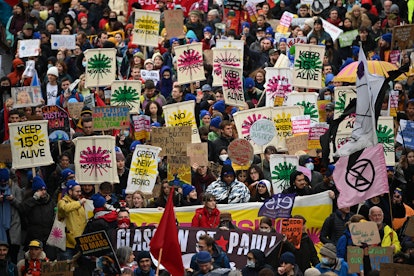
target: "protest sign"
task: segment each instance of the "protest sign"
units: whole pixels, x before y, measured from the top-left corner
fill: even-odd
[[[48,120],[40,120],[38,121],[30,121],[14,123],[9,123],[10,139],[12,158],[12,168],[17,169],[32,168],[40,166],[47,166],[54,163],[52,156],[51,157],[47,128]]]
[[[291,117],[292,127],[292,132],[294,135],[301,134],[308,134],[309,132],[311,122],[310,117],[310,115],[303,115],[299,116],[295,116]]]
[[[159,80],[159,76],[160,74],[159,70],[144,70],[142,69],[140,70],[141,74],[141,78],[145,80],[153,80],[156,86]]]
[[[231,142],[230,143],[228,147],[228,154],[231,161],[236,164],[241,165],[246,165],[250,164],[253,160],[254,155],[252,146],[247,140],[243,139],[236,139]]]
[[[399,91],[393,90],[392,89],[389,93],[388,111],[388,115],[393,117],[397,117],[399,98]]]
[[[160,11],[154,11],[135,9],[135,19],[133,33],[132,31],[133,38],[132,42],[135,44],[156,47],[158,46],[159,31],[160,21]]]
[[[84,102],[75,102],[73,103],[68,103],[67,110],[68,108],[68,112],[71,118],[75,119],[79,119],[81,117],[81,113],[84,106],[85,106]]]
[[[191,137],[192,135],[191,126],[175,126],[171,127],[153,128],[151,134],[151,144],[158,147],[162,148],[160,155],[163,156],[187,156],[187,144],[191,143]]]
[[[188,45],[176,46],[174,49],[177,59],[177,78],[178,84],[192,83],[197,81],[201,81],[205,80],[204,67],[203,62],[202,43],[193,43]]]
[[[297,169],[299,165],[299,161],[298,156],[277,154],[271,154],[270,157],[270,170],[273,189],[274,194],[280,193],[284,190],[290,186],[290,174]]]
[[[180,38],[184,38],[183,23],[184,21],[183,16],[183,12],[180,8],[176,10],[166,10],[163,12],[166,31],[167,31],[167,39],[170,39],[174,37]]]
[[[249,131],[250,137],[253,142],[260,146],[263,146],[269,144],[274,138],[276,134],[276,129],[272,120],[266,119],[259,119],[252,124]]]
[[[58,50],[62,48],[72,50],[76,48],[76,36],[75,34],[71,35],[60,35],[52,34],[51,37],[51,49],[54,50]]]
[[[214,86],[222,86],[222,65],[233,66],[233,67],[242,68],[242,51],[238,49],[232,48],[217,48],[213,48],[213,85]]]
[[[129,107],[94,107],[93,118],[93,126],[95,131],[101,130],[122,129],[129,128]]]
[[[18,46],[17,46],[19,58],[21,58],[37,56],[39,55],[40,47],[40,39],[27,39],[23,40],[18,40]]]
[[[414,149],[414,122],[412,121],[405,120],[401,119],[400,121],[400,125],[396,139],[397,142],[403,145],[408,148]]]
[[[294,92],[287,95],[286,96],[285,101],[285,105],[288,106],[302,106],[304,109],[304,115],[309,115],[312,123],[317,123],[319,122],[319,113],[317,107],[317,97],[318,97],[317,93],[311,92]]]
[[[110,101],[112,106],[127,106],[130,110],[130,112],[139,113],[140,109],[141,82],[142,81],[128,80],[121,81],[113,81],[111,87],[112,91],[111,95],[111,99]]]
[[[151,125],[151,120],[150,116],[144,115],[133,114],[131,117],[132,122],[134,130],[134,139],[137,140],[143,140],[141,139],[149,140],[150,138],[150,134],[151,128],[150,123]]]
[[[280,20],[279,24],[276,29],[276,32],[281,33],[283,34],[288,32],[289,28],[289,27],[291,24],[292,20],[294,16],[293,14],[287,11],[284,11]]]
[[[0,144],[0,153],[1,151],[0,158],[0,162],[3,163],[12,163],[12,158],[11,145],[9,144]]]
[[[299,26],[302,30],[303,28],[306,20],[310,19],[310,17],[306,18],[307,17],[302,18],[303,17],[299,18],[293,18],[292,21],[291,25],[294,26]],[[309,1],[311,2],[307,5],[311,5],[312,1]],[[302,3],[304,1],[301,1],[301,5]],[[306,40],[305,45],[307,41],[308,40]]]
[[[101,86],[110,86],[115,79],[116,75],[116,49],[112,48],[102,48],[98,49],[89,49],[84,52],[87,63],[85,70],[85,87],[91,87],[95,88]]]
[[[243,1],[241,0],[228,0],[223,3],[224,4],[224,8],[229,9],[236,10],[240,10],[243,5]]]
[[[76,179],[79,184],[93,184],[100,183],[105,181],[113,183],[119,183],[116,164],[115,143],[115,137],[111,136],[90,136],[88,137],[79,137],[73,140],[75,144],[76,148],[74,161],[75,165]]]
[[[405,235],[410,237],[414,237],[414,217],[412,216],[410,217],[408,217],[408,221],[403,232],[404,234]]]
[[[191,171],[190,160],[188,156],[168,156],[167,159],[168,163],[167,172],[167,180],[169,181],[173,181],[177,179],[181,182],[192,185],[191,184]]]
[[[101,229],[101,231],[85,234],[75,238],[77,243],[78,244],[83,256],[92,256],[99,257],[107,254],[113,251],[110,241],[105,231]]]
[[[387,167],[388,166],[394,166],[395,164],[395,152],[394,141],[395,143],[394,136],[395,138],[394,131],[394,124],[393,117],[389,116],[379,116],[377,126],[376,135],[377,133],[378,142],[382,144],[384,149],[385,159]]]
[[[343,32],[344,31],[334,25],[330,23],[322,18],[321,17],[323,28],[331,37],[334,42]]]
[[[75,268],[72,263],[72,262],[66,260],[64,261],[52,261],[42,262],[41,269],[42,276],[72,276],[74,273]]]
[[[163,106],[164,117],[166,122],[166,127],[177,126],[191,126],[192,131],[192,135],[191,139],[192,143],[199,143],[201,142],[195,117],[196,117],[194,110],[195,110],[195,101],[186,101],[178,103],[174,104],[171,104]]]
[[[326,122],[327,117],[326,106],[327,104],[332,103],[330,100],[319,100],[317,101],[317,105],[319,116],[319,122]]]
[[[372,269],[375,270],[381,271],[381,275],[383,275],[383,271],[384,265],[388,264],[393,262],[393,247],[383,247],[373,246],[368,248],[368,252]],[[348,273],[359,273],[363,267],[364,262],[363,261],[364,254],[362,248],[355,246],[347,246],[347,255],[348,269]],[[396,273],[391,275],[397,275]]]
[[[224,100],[227,105],[245,107],[245,101],[243,87],[243,69],[238,67],[230,66],[226,65],[222,65],[222,84],[223,90]]]
[[[325,47],[324,46],[304,44],[295,44],[295,58],[293,74],[293,85],[298,87],[313,88],[319,89],[322,88],[322,64],[325,51]]]
[[[414,42],[414,24],[403,24],[405,25],[398,26],[394,26],[392,30],[392,36],[391,49],[396,50],[412,49]]]
[[[340,117],[344,111],[345,109],[349,104],[352,99],[356,98],[356,87],[354,86],[344,86],[342,87],[335,87],[334,92],[335,105],[334,112],[334,119],[336,119]]]
[[[295,153],[301,150],[304,151],[308,149],[308,134],[300,134],[302,135],[297,135],[290,137],[286,138],[286,144],[288,149],[288,153],[291,155],[295,155]]]
[[[295,194],[282,194],[278,193],[280,194],[275,194],[264,202],[259,211],[258,216],[266,216],[274,219],[279,218],[290,218],[295,199]]]
[[[87,106],[92,108],[95,107],[95,94],[90,94],[86,96],[84,96],[84,106]]]
[[[308,137],[308,149],[321,149],[320,140],[320,136],[321,136],[326,133],[326,132],[329,128],[329,125],[326,123],[319,123],[317,124],[313,123],[311,125]]]
[[[289,219],[284,219],[281,221],[280,228],[280,233],[286,236],[287,240],[292,243],[295,247],[296,249],[300,249],[301,237],[302,237],[303,221],[302,219],[288,218]]]
[[[399,50],[391,50],[389,56],[389,62],[397,66],[399,66],[399,64],[401,57],[401,51]]]
[[[352,46],[352,44],[358,34],[358,30],[354,30],[350,31],[344,32],[339,35],[339,44],[341,48],[348,47],[348,46]]]
[[[38,86],[25,86],[21,87],[12,87],[11,90],[12,97],[14,101],[14,103],[13,108],[28,107],[37,106],[42,105],[42,100],[43,100],[40,87]]]
[[[27,60],[25,69],[23,73],[24,76],[31,77],[35,77],[33,76],[37,75],[37,72],[35,68],[35,61],[33,60]],[[32,86],[34,80],[32,78]],[[36,76],[37,78],[39,77],[37,76]],[[40,84],[35,84],[38,85]]]
[[[330,1],[328,0],[313,0],[311,6],[310,6],[313,13],[313,14],[317,14],[321,13],[324,9],[328,8],[330,4]]]
[[[195,163],[196,163],[200,166],[207,166],[209,165],[208,156],[208,147],[207,143],[193,143],[187,145],[187,155],[190,159],[189,163],[191,166]]]
[[[54,105],[55,106],[44,106],[42,109],[43,118],[44,120],[48,120],[48,132],[50,135],[53,131],[60,130],[61,130],[65,132],[69,135],[70,135],[70,123],[68,113],[62,108],[58,106]]]
[[[283,68],[265,67],[266,75],[265,91],[266,95],[266,107],[282,106],[285,98],[285,95],[291,93],[293,88],[292,85],[292,73],[291,69],[287,68]]]
[[[276,143],[271,143],[276,146],[277,149],[283,151],[287,151],[286,138],[294,135],[292,131],[293,127],[292,125],[291,118],[294,116],[304,115],[304,110],[303,106],[297,106],[291,107],[283,106],[281,107],[274,107],[272,110],[272,115],[273,121],[275,125],[277,133],[276,139]]]
[[[158,163],[157,159],[160,152],[162,148],[146,145],[137,145],[132,156],[131,162],[131,166],[129,172],[126,193],[131,194],[138,190],[146,194],[152,194],[153,189],[158,175]]]
[[[211,50],[205,50],[203,51],[204,57],[204,59],[205,63],[209,65],[213,65],[213,50],[209,49]]]
[[[405,275],[409,276],[410,275],[414,275],[414,266],[409,264],[389,263],[382,263],[381,266],[381,276],[390,276],[401,275]]]
[[[293,45],[298,44],[307,44],[307,37],[305,36],[301,37],[291,38],[287,38],[287,49],[289,50]]]
[[[365,222],[351,223],[349,226],[350,231],[353,244],[358,246],[363,244],[364,243],[371,245],[375,244],[379,244],[381,241],[381,237],[380,239],[378,228],[375,222],[369,221],[370,222]]]

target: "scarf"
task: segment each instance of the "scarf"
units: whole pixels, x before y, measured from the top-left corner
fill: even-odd
[[[0,220],[0,240],[7,241],[7,236],[6,231],[10,229],[11,221],[11,208],[10,201],[9,201],[5,198],[3,198],[3,202],[0,205],[0,215],[1,213]],[[9,195],[11,194],[11,190],[9,185],[5,185],[7,186],[0,186],[0,193],[3,195]]]

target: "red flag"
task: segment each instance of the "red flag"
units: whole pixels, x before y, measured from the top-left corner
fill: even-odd
[[[95,94],[96,106],[101,107],[106,106],[105,102],[100,98],[97,92],[95,92]]]
[[[181,251],[178,239],[178,233],[177,229],[173,203],[174,188],[172,186],[166,205],[163,215],[161,219],[158,227],[155,233],[150,242],[150,251],[153,256],[158,260],[159,260],[161,254],[161,263],[168,271],[173,276],[184,276],[184,267],[182,261],[181,255]]]

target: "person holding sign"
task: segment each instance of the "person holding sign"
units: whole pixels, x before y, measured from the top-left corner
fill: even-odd
[[[394,250],[394,254],[399,252],[400,250],[401,252],[401,245],[396,232],[389,226],[383,223],[384,215],[382,209],[376,206],[370,208],[369,213],[369,219],[377,224],[379,232],[380,232],[381,242],[380,246],[385,247],[389,246],[393,248]]]
[[[343,276],[350,275],[354,276],[358,275],[354,273],[352,274],[348,274],[348,265],[346,261],[344,259],[336,257],[336,247],[335,245],[331,243],[326,243],[328,244],[323,245],[321,249],[320,250],[320,255],[322,256],[321,263],[317,264],[316,267],[321,273],[333,272],[337,274],[339,276]]]

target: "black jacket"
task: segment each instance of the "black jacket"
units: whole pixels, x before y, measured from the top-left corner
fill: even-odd
[[[268,264],[266,264],[265,259],[265,254],[261,251],[257,249],[253,249],[249,252],[252,253],[256,261],[255,263],[255,267],[254,268],[245,266],[242,270],[242,275],[245,276],[257,276],[259,275],[259,271],[263,269],[264,268],[268,268],[274,271],[272,267]]]
[[[319,259],[317,255],[317,252],[314,246],[313,242],[310,238],[307,233],[303,233],[302,236],[301,240],[300,249],[296,249],[294,253],[296,258],[296,263],[301,271],[304,272],[306,269],[311,267],[311,265],[314,266],[319,263]]]

